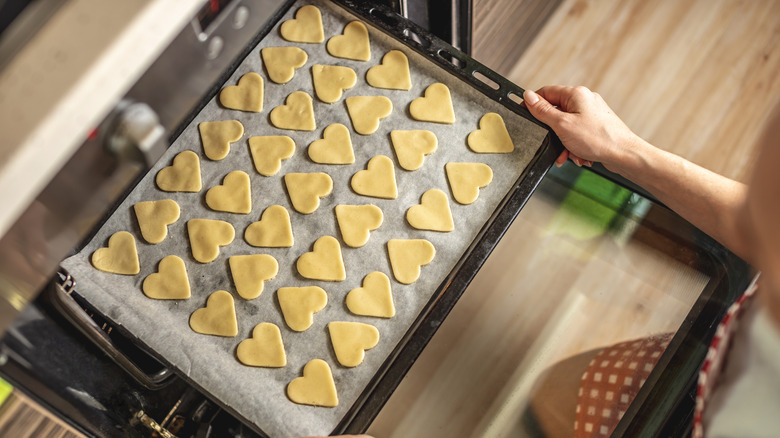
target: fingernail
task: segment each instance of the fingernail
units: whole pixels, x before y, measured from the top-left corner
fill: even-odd
[[[539,98],[538,94],[531,90],[527,90],[523,93],[523,97],[526,102],[531,105],[535,105],[539,100]]]
[[[585,161],[584,165],[588,167],[591,167],[593,164],[593,162],[591,161]]]
[[[572,158],[572,161],[579,167],[581,167],[583,163],[581,162],[583,161],[578,158]]]
[[[556,167],[560,168],[561,167],[563,163],[555,162]]]

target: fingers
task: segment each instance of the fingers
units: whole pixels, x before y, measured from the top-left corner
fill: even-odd
[[[569,151],[565,149],[559,156],[555,161],[555,165],[558,167],[561,167],[569,157]]]
[[[537,93],[553,105],[556,106],[561,107],[563,103],[567,99],[574,87],[558,85],[552,85],[550,86],[545,86],[536,91]]]
[[[565,114],[558,109],[540,95],[530,90],[526,90],[523,96],[527,107],[533,116],[539,120],[555,129]]]

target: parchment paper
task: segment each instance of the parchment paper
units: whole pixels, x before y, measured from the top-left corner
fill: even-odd
[[[272,437],[330,434],[453,267],[539,148],[546,131],[511,112],[370,25],[371,59],[368,63],[331,57],[323,44],[293,44],[279,37],[279,24],[292,16],[302,4],[313,3],[322,11],[326,38],[342,33],[345,24],[357,18],[327,1],[298,2],[240,65],[225,85],[234,85],[243,74],[252,71],[262,74],[265,82],[264,110],[259,114],[223,109],[215,99],[210,101],[85,248],[62,264],[78,281],[78,292],[116,324],[122,325],[205,391]],[[329,105],[316,100],[311,79],[312,64],[346,65],[357,71],[358,83],[343,96],[384,95],[393,100],[393,115],[382,121],[376,134],[364,137],[354,132],[343,100]],[[336,409],[295,405],[286,396],[286,385],[301,374],[303,366],[314,357],[326,360],[332,368],[340,401]],[[336,361],[327,331],[327,323],[336,320],[365,322],[375,325],[382,335],[378,346],[368,351],[364,363],[355,368],[344,368]],[[234,356],[238,343],[251,335],[252,328],[261,321],[279,325],[288,357],[288,366],[276,370],[243,366]],[[361,285],[364,276],[378,269],[390,277],[397,314],[391,320],[350,315],[343,301],[348,291]],[[315,316],[313,326],[303,333],[292,332],[285,324],[274,292],[282,286],[318,285],[327,291],[330,303]],[[227,260],[231,255],[265,253],[274,256],[280,264],[279,276],[265,284],[264,293],[254,301],[240,299],[230,278]],[[197,334],[188,327],[189,316],[216,290],[227,290],[235,296],[239,327],[238,337],[226,338]],[[342,282],[322,282],[303,279],[295,270],[295,262],[322,235],[331,235],[340,240],[348,278]],[[436,246],[436,256],[413,285],[402,285],[393,279],[385,246],[390,238],[426,238]],[[146,298],[140,290],[144,278],[157,270],[160,259],[174,253],[185,261],[193,293],[190,300],[163,301]],[[233,224],[237,233],[233,243],[221,249],[217,260],[204,265],[192,259],[185,225],[190,218],[221,219]],[[94,270],[88,259],[97,248],[105,246],[110,235],[124,229],[135,235],[141,264],[141,274],[127,277]],[[243,240],[244,229],[272,204],[282,204],[290,212],[295,242],[292,248],[253,248]],[[344,246],[333,212],[337,204],[370,204],[378,205],[384,213],[384,224],[372,233],[367,246],[355,249]],[[363,169],[370,158],[383,153],[394,160],[399,196],[395,201],[357,196],[348,185],[353,173]],[[288,172],[327,172],[334,180],[334,190],[313,214],[305,215],[293,211],[282,178]],[[211,211],[205,206],[204,194],[232,170],[242,170],[251,175],[253,211],[246,215]],[[456,231],[444,233],[413,230],[405,221],[405,210],[419,203],[422,193],[436,187],[449,194]],[[472,205],[462,206],[452,199],[443,166],[450,161],[487,163],[494,171],[494,180]],[[169,237],[158,245],[149,245],[142,238],[131,206],[139,201],[174,199],[181,207],[181,218],[169,228]],[[203,187],[200,193],[169,193],[158,190],[153,180],[158,170],[171,164],[172,158],[182,150],[193,150],[200,156]],[[438,151],[426,157],[422,168],[412,173],[399,168],[388,136],[392,129],[425,129],[433,131],[439,139]],[[305,151],[310,143],[321,137],[323,129],[336,121],[350,128],[356,159],[354,165],[320,165],[311,161]],[[258,135],[287,135],[295,139],[296,151],[276,176],[263,177],[254,170],[246,138]],[[408,114],[408,104],[434,82],[444,82],[451,90],[457,123],[449,125],[413,121]],[[466,136],[477,127],[481,116],[490,111],[501,114],[517,147],[512,154],[475,154],[466,147]],[[284,103],[286,96],[300,89],[313,96],[317,129],[312,132],[285,131],[271,127],[268,117],[271,109]],[[410,59],[413,88],[409,91],[376,89],[365,84],[365,74],[390,49],[401,49]],[[238,119],[245,127],[244,137],[232,146],[227,159],[211,162],[203,153],[197,126],[201,121]],[[259,52],[262,47],[297,45],[308,53],[308,61],[288,84],[281,85],[268,81]]]

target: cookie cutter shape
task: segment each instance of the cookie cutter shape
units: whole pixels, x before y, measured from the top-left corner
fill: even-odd
[[[365,276],[362,283],[362,287],[352,289],[346,296],[345,302],[349,311],[356,315],[377,317],[382,318],[391,318],[395,315],[395,311],[390,281],[388,277],[383,273],[378,271],[374,271]]]
[[[307,286],[305,287],[282,287],[277,292],[277,296],[285,321],[289,328],[295,331],[300,332],[307,330],[313,323],[313,315],[323,309],[327,304],[328,300],[326,292],[322,288],[315,286]]]
[[[327,196],[333,191],[333,182],[330,176],[324,173],[319,172],[315,173],[287,173],[284,178],[286,187],[294,209],[300,213],[305,214],[310,214],[317,210],[320,204],[320,198]]]
[[[312,5],[307,5],[298,9],[294,19],[286,20],[280,27],[280,34],[286,41],[305,43],[320,43],[324,41],[324,33],[321,13],[319,9]]]
[[[363,135],[369,135],[374,133],[378,129],[380,121],[386,118],[392,113],[393,105],[389,98],[382,96],[353,96],[345,99],[349,115],[356,133]]]
[[[180,209],[178,204],[174,201],[170,199],[162,199],[164,200],[138,202],[133,206],[142,236],[149,244],[156,244],[162,242],[167,235],[167,231],[168,226],[176,222],[180,216]]]
[[[412,284],[419,278],[421,271],[421,267],[428,264],[434,259],[436,251],[432,243],[424,239],[391,239],[387,243],[388,254],[392,270],[397,281],[404,284]]]
[[[248,142],[254,166],[258,173],[264,176],[272,176],[279,172],[283,161],[292,157],[295,151],[295,143],[292,138],[285,136],[254,136],[249,138]]]
[[[339,402],[335,384],[330,367],[323,359],[313,359],[306,364],[303,369],[303,375],[290,382],[287,387],[287,394],[289,399],[295,403],[314,406],[327,407],[336,407]]]
[[[326,46],[327,50],[332,56],[342,58],[360,61],[369,61],[371,56],[369,34],[367,28],[362,22],[356,21],[352,21],[345,26],[343,34],[334,36],[330,38]]]
[[[419,121],[452,124],[456,121],[451,96],[448,87],[442,83],[433,83],[425,90],[424,97],[415,98],[410,104],[409,110],[412,118]]]
[[[171,300],[188,299],[191,295],[191,290],[185,264],[183,260],[177,256],[173,255],[169,255],[162,259],[159,264],[157,273],[152,273],[145,278],[142,284],[142,291],[148,298],[163,300]]]
[[[261,50],[261,55],[270,80],[279,84],[284,84],[290,81],[294,76],[295,70],[302,67],[308,61],[308,56],[305,51],[297,47],[266,47]]]
[[[202,188],[200,168],[200,160],[197,154],[192,151],[186,150],[181,152],[174,157],[172,165],[159,170],[155,178],[156,184],[161,190],[171,192],[199,192]]]
[[[371,67],[366,74],[366,80],[368,84],[376,88],[403,90],[410,90],[412,86],[408,58],[404,53],[398,50],[391,50],[384,55],[381,64]]]
[[[316,95],[322,101],[326,103],[334,103],[341,99],[344,91],[351,88],[356,84],[357,76],[353,69],[343,66],[323,65],[317,64],[312,67],[312,79]]]
[[[488,186],[492,180],[493,176],[492,170],[487,164],[481,163],[460,163],[450,162],[445,165],[446,174],[452,193],[454,199],[461,204],[467,205],[475,202],[478,197],[480,189]]]
[[[242,171],[235,170],[229,173],[224,177],[223,184],[215,186],[208,190],[205,197],[206,204],[213,210],[240,214],[247,214],[251,212],[252,203],[251,196],[251,191],[249,175]]]
[[[382,211],[379,207],[370,204],[362,205],[344,205],[343,204],[335,206],[335,212],[337,221],[344,243],[349,246],[355,248],[364,246],[368,241],[370,236],[370,232],[379,228],[383,222],[383,215]]]
[[[312,251],[303,254],[299,258],[296,264],[297,269],[300,275],[306,278],[310,279],[326,281],[342,281],[346,279],[346,273],[339,242],[333,236],[322,236],[314,242]]]
[[[431,189],[422,194],[420,204],[410,207],[406,213],[406,218],[410,225],[416,229],[445,232],[450,232],[454,230],[454,223],[447,196],[444,192],[438,189]]]
[[[230,153],[230,144],[236,142],[243,136],[244,130],[243,126],[238,120],[227,120],[221,121],[202,122],[198,124],[198,127],[205,155],[210,159],[216,161],[224,159]]]
[[[287,96],[285,105],[278,106],[271,111],[270,118],[272,124],[279,129],[307,131],[312,131],[316,129],[316,124],[314,115],[312,98],[309,94],[303,91],[296,91]]]
[[[354,174],[351,180],[351,186],[354,191],[361,195],[386,199],[396,199],[398,195],[393,162],[389,157],[381,155],[374,157],[369,161],[365,170],[362,170]]]
[[[260,220],[251,224],[246,228],[244,236],[247,243],[256,247],[292,247],[294,240],[289,213],[283,206],[277,205],[271,205],[263,213]]]
[[[238,327],[234,301],[231,294],[224,290],[220,290],[211,294],[208,298],[205,307],[197,309],[191,314],[189,322],[191,329],[196,332],[202,334],[213,335],[225,337],[235,337],[238,333]]]
[[[262,77],[258,74],[254,72],[250,72],[243,75],[239,80],[237,85],[231,85],[223,88],[219,95],[219,101],[225,108],[249,112],[261,112],[263,108],[264,84]]]
[[[358,322],[334,321],[327,324],[332,345],[338,361],[342,366],[349,367],[355,367],[359,365],[363,362],[365,355],[365,351],[373,348],[378,344],[380,337],[379,331],[372,325]]]
[[[219,255],[219,247],[229,245],[235,237],[235,231],[233,227],[230,223],[221,220],[201,219],[192,219],[187,222],[188,232],[192,254],[195,260],[201,263],[209,263],[216,259]]]
[[[467,138],[467,143],[470,149],[477,153],[510,153],[514,151],[514,145],[506,127],[502,117],[496,113],[487,113],[479,120],[479,129],[471,132]]]
[[[242,341],[238,346],[236,352],[236,356],[241,363],[248,366],[275,368],[284,367],[287,363],[284,346],[279,328],[274,324],[265,322],[256,325],[253,330],[251,337]]]
[[[120,231],[115,233],[109,238],[107,247],[97,249],[92,255],[90,260],[93,266],[97,269],[105,272],[124,275],[137,275],[140,271],[140,266],[134,236],[126,231]]]

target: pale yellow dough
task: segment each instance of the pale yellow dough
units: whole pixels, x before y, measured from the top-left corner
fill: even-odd
[[[223,159],[230,153],[230,144],[237,141],[243,136],[244,130],[243,126],[238,120],[228,120],[224,121],[202,122],[198,126],[205,155],[212,160],[218,161]]]
[[[195,310],[191,315],[189,322],[191,329],[197,333],[227,337],[235,337],[238,333],[238,326],[233,297],[228,291],[220,290],[211,294],[208,298],[205,307]]]
[[[219,247],[227,245],[231,243],[236,235],[233,227],[230,223],[218,220],[202,219],[192,219],[187,222],[189,238],[193,257],[200,263],[208,263],[216,259],[219,254]]]
[[[409,110],[411,115],[414,120],[447,124],[451,124],[455,122],[455,117],[450,92],[447,86],[441,83],[434,83],[427,88],[423,97],[419,97],[411,102]]]
[[[237,85],[223,88],[219,96],[220,103],[226,108],[249,112],[261,112],[263,108],[264,83],[262,77],[258,74],[254,72],[250,72],[243,75],[239,80]]]
[[[472,151],[479,153],[510,153],[514,151],[514,145],[501,116],[496,113],[487,113],[480,119],[479,126],[481,128],[470,133],[467,139],[467,144]]]
[[[242,171],[232,171],[225,176],[222,185],[215,186],[208,190],[205,197],[206,204],[213,210],[240,214],[248,214],[252,208],[250,181],[248,174]]]
[[[161,190],[171,192],[198,192],[202,188],[200,169],[200,161],[198,156],[195,152],[187,150],[181,152],[174,157],[172,165],[164,168],[159,171],[156,176],[156,184]]]
[[[277,296],[284,319],[289,328],[295,331],[300,332],[307,330],[313,323],[313,315],[326,307],[328,301],[326,292],[322,288],[315,286],[307,286],[305,287],[286,287],[280,288],[277,292]]]
[[[356,288],[350,291],[346,297],[346,304],[349,311],[356,315],[377,317],[384,318],[391,318],[395,315],[395,311],[390,281],[388,277],[383,273],[378,271],[374,271],[367,275],[363,280],[362,287]]]
[[[312,75],[315,92],[318,98],[325,103],[334,103],[341,99],[344,90],[352,88],[356,83],[357,79],[357,75],[351,68],[343,66],[321,65],[317,64],[312,67]]]
[[[154,299],[188,299],[191,295],[191,290],[187,273],[184,261],[176,255],[169,255],[160,261],[157,273],[152,273],[144,279],[142,286],[143,293],[148,297]]]
[[[404,284],[410,284],[415,282],[420,277],[420,267],[429,264],[433,259],[436,252],[434,246],[428,241],[424,239],[391,239],[387,243],[388,254],[393,273],[397,281]]]
[[[351,186],[355,192],[361,195],[387,199],[396,199],[398,195],[393,162],[388,156],[379,155],[374,157],[368,162],[366,170],[362,170],[353,175],[351,182]]]
[[[484,188],[492,181],[493,175],[492,170],[487,164],[481,163],[460,163],[450,162],[445,165],[446,173],[453,197],[458,202],[465,205],[473,203],[478,197],[480,188]]]
[[[303,372],[303,376],[295,379],[288,384],[287,390],[287,394],[291,401],[298,404],[326,407],[334,407],[338,406],[338,397],[335,384],[329,365],[324,360],[318,359],[313,359],[304,366]]]
[[[302,7],[297,11],[294,19],[287,20],[281,25],[280,30],[281,35],[286,41],[305,43],[320,43],[324,41],[324,33],[321,14],[317,7],[311,5],[307,5]]]
[[[345,100],[350,118],[354,128],[357,133],[363,135],[368,135],[372,134],[378,129],[380,120],[384,119],[391,114],[393,108],[391,100],[384,96],[352,96]]]
[[[420,204],[411,207],[407,210],[406,215],[407,220],[411,226],[417,229],[434,231],[449,232],[454,230],[454,224],[447,196],[444,192],[438,189],[430,189],[422,195]]]
[[[313,250],[300,256],[296,265],[298,271],[300,275],[306,278],[325,281],[342,281],[346,278],[346,274],[341,252],[340,245],[334,237],[330,236],[322,236],[313,244]]]
[[[134,205],[134,210],[142,236],[149,244],[156,244],[162,242],[167,235],[167,227],[177,221],[180,216],[180,209],[178,204],[174,201],[170,199],[162,199],[164,200],[139,202]]]
[[[285,136],[255,136],[248,138],[249,146],[255,168],[257,172],[264,176],[271,176],[277,174],[281,168],[282,161],[291,158],[295,151],[295,144],[292,138]]]
[[[336,217],[341,234],[345,244],[351,247],[357,248],[363,246],[368,242],[370,235],[370,231],[376,230],[383,223],[383,214],[381,209],[377,206],[368,204],[369,205],[337,205],[335,208]]]
[[[307,131],[313,131],[316,127],[313,108],[312,98],[308,93],[301,91],[295,91],[288,96],[286,100],[286,104],[278,106],[271,111],[270,118],[272,124],[279,129]]]
[[[358,21],[353,21],[347,24],[342,35],[337,35],[330,38],[327,44],[327,50],[332,56],[336,57],[361,61],[368,61],[370,58],[370,44],[368,31],[365,25]]]
[[[372,349],[378,344],[380,336],[378,330],[373,325],[356,322],[335,321],[328,324],[328,328],[332,345],[338,361],[342,366],[349,367],[355,367],[359,365],[363,362],[366,350]]]
[[[302,67],[308,61],[308,56],[305,51],[297,47],[268,47],[261,50],[261,54],[270,80],[279,84],[284,84],[290,81],[294,76],[295,70]]]
[[[352,143],[349,133],[348,128],[342,124],[336,123],[330,125],[324,130],[322,139],[316,140],[309,145],[308,152],[309,157],[315,162],[321,164],[352,164],[355,160]]]
[[[425,130],[394,130],[390,132],[391,140],[394,149],[400,166],[405,169],[411,171],[419,169],[423,164],[425,156],[431,154],[436,151],[438,143],[437,138],[433,132]]]
[[[129,232],[123,231],[115,232],[109,239],[107,248],[98,248],[91,256],[91,262],[94,267],[99,270],[110,273],[126,275],[137,275],[140,271],[140,265],[134,237]]]
[[[366,75],[366,80],[368,84],[376,88],[405,90],[410,90],[412,85],[411,81],[409,65],[407,56],[402,52],[398,50],[392,50],[385,54],[380,65],[377,65],[369,69]]]
[[[271,323],[260,323],[254,327],[251,337],[242,341],[237,348],[236,354],[239,361],[245,365],[259,367],[277,368],[286,366],[286,355],[280,331],[276,325]]]
[[[247,300],[255,299],[264,291],[264,282],[272,279],[278,274],[278,262],[274,257],[264,254],[253,254],[251,255],[243,255],[231,256],[228,260],[232,278],[239,296]]]
[[[333,182],[329,175],[322,173],[290,173],[285,175],[285,184],[294,209],[300,213],[305,214],[310,214],[317,210],[320,204],[320,198],[328,195],[332,192],[333,186]]]
[[[291,247],[294,241],[290,218],[289,214],[285,208],[279,205],[271,205],[262,214],[260,221],[254,222],[247,227],[245,231],[244,237],[247,243],[256,247]]]

